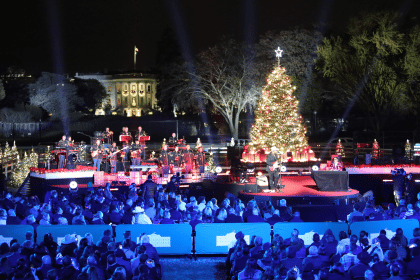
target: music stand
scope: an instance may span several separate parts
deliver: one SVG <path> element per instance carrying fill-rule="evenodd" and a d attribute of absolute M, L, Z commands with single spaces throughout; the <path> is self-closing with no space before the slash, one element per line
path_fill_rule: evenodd
<path fill-rule="evenodd" d="M 128 143 L 131 142 L 131 136 L 129 135 L 119 135 L 119 140 L 120 142 L 124 142 Z"/>

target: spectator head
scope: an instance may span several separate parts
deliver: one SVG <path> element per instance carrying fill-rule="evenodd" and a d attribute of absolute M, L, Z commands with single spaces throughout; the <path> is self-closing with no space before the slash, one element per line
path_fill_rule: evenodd
<path fill-rule="evenodd" d="M 148 235 L 144 234 L 140 237 L 140 243 L 143 244 L 150 243 L 150 239 Z"/>
<path fill-rule="evenodd" d="M 299 234 L 299 231 L 297 229 L 293 229 L 291 235 L 292 238 L 298 238 Z"/>
<path fill-rule="evenodd" d="M 48 255 L 46 255 L 42 257 L 42 263 L 48 265 L 52 264 L 51 263 L 51 257 Z"/>
<path fill-rule="evenodd" d="M 391 276 L 398 276 L 400 272 L 400 266 L 396 263 L 395 263 L 391 265 L 390 268 L 390 272 Z"/>
<path fill-rule="evenodd" d="M 294 213 L 294 217 L 295 217 L 299 218 L 300 216 L 300 212 L 299 211 L 295 211 Z"/>
<path fill-rule="evenodd" d="M 25 238 L 27 240 L 28 240 L 32 241 L 33 239 L 33 233 L 29 231 L 27 233 L 26 231 Z"/>
<path fill-rule="evenodd" d="M 125 231 L 123 235 L 125 239 L 131 239 L 131 231 Z"/>
<path fill-rule="evenodd" d="M 367 251 L 364 251 L 360 252 L 357 256 L 357 257 L 361 263 L 366 264 L 368 265 L 372 259 L 369 253 L 365 252 Z"/>
<path fill-rule="evenodd" d="M 47 280 L 56 280 L 58 276 L 57 273 L 56 269 L 52 269 L 48 271 L 47 274 Z"/>
<path fill-rule="evenodd" d="M 107 257 L 107 263 L 109 266 L 114 264 L 115 263 L 116 263 L 115 255 L 113 254 L 109 254 Z"/>
<path fill-rule="evenodd" d="M 280 213 L 278 209 L 276 209 L 275 211 L 274 209 L 273 215 L 277 215 L 280 216 Z"/>
<path fill-rule="evenodd" d="M 413 210 L 413 205 L 412 204 L 408 204 L 407 207 L 408 212 L 409 211 Z"/>
<path fill-rule="evenodd" d="M 10 248 L 10 252 L 15 253 L 16 251 L 17 253 L 20 248 L 20 245 L 17 243 L 13 243 L 15 244 L 12 244 Z"/>
<path fill-rule="evenodd" d="M 166 210 L 165 212 L 164 210 L 164 215 L 163 215 L 165 219 L 170 219 L 171 217 L 171 216 L 170 212 Z"/>
<path fill-rule="evenodd" d="M 280 206 L 284 207 L 287 206 L 286 200 L 285 199 L 281 199 L 280 202 Z"/>
<path fill-rule="evenodd" d="M 348 236 L 346 232 L 344 231 L 340 231 L 339 236 L 339 240 L 342 240 L 348 238 Z"/>
<path fill-rule="evenodd" d="M 253 215 L 254 215 L 258 216 L 259 214 L 258 208 L 254 208 L 252 211 Z"/>
<path fill-rule="evenodd" d="M 215 207 L 217 204 L 217 199 L 216 198 L 212 198 L 211 201 Z"/>
<path fill-rule="evenodd" d="M 110 242 L 109 244 L 108 242 L 107 249 L 109 251 L 115 251 L 116 247 L 116 243 L 114 242 Z"/>
<path fill-rule="evenodd" d="M 87 263 L 89 266 L 93 266 L 97 264 L 96 260 L 94 256 L 89 256 L 87 259 Z"/>
<path fill-rule="evenodd" d="M 380 235 L 386 235 L 386 231 L 383 229 L 381 230 L 380 231 Z"/>
<path fill-rule="evenodd" d="M 373 280 L 375 275 L 374 274 L 372 270 L 368 269 L 367 269 L 364 274 L 364 276 L 365 280 Z"/>
<path fill-rule="evenodd" d="M 350 243 L 352 243 L 356 244 L 358 240 L 358 237 L 357 236 L 353 234 L 353 235 L 350 236 Z"/>
<path fill-rule="evenodd" d="M 148 256 L 148 255 L 143 253 L 142 255 L 141 253 L 139 260 L 141 264 L 145 264 L 149 257 Z"/>
<path fill-rule="evenodd" d="M 203 214 L 206 216 L 211 216 L 213 215 L 213 211 L 210 207 L 206 207 L 203 211 Z"/>
<path fill-rule="evenodd" d="M 357 203 L 353 205 L 353 209 L 356 211 L 359 211 L 360 209 L 360 204 Z"/>
<path fill-rule="evenodd" d="M 68 225 L 68 222 L 66 218 L 64 217 L 60 217 L 58 220 L 58 224 L 61 225 Z"/>
<path fill-rule="evenodd" d="M 338 243 L 336 250 L 337 250 L 337 254 L 342 255 L 346 254 L 350 251 L 350 247 L 348 245 L 340 243 L 339 245 Z"/>
<path fill-rule="evenodd" d="M 310 246 L 309 249 L 309 255 L 313 256 L 317 256 L 318 254 L 318 247 L 313 245 L 314 246 Z"/>
<path fill-rule="evenodd" d="M 362 238 L 360 242 L 363 246 L 364 247 L 368 247 L 369 245 L 369 240 L 366 238 Z"/>
<path fill-rule="evenodd" d="M 205 198 L 204 196 L 200 196 L 197 201 L 198 203 L 199 204 L 204 203 L 205 204 L 206 203 Z"/>
<path fill-rule="evenodd" d="M 63 257 L 62 263 L 64 267 L 70 266 L 72 263 L 71 257 L 67 255 Z"/>
<path fill-rule="evenodd" d="M 313 239 L 312 237 L 313 242 L 319 242 L 320 241 L 320 237 L 318 233 L 314 233 L 313 235 Z"/>
<path fill-rule="evenodd" d="M 406 204 L 406 203 L 405 199 L 401 199 L 399 202 L 399 205 L 402 206 Z"/>
<path fill-rule="evenodd" d="M 123 258 L 125 255 L 123 250 L 118 248 L 119 249 L 116 249 L 114 253 L 116 258 Z"/>
<path fill-rule="evenodd" d="M 258 235 L 255 239 L 255 246 L 262 246 L 263 241 L 261 237 L 259 236 Z"/>
<path fill-rule="evenodd" d="M 16 215 L 15 210 L 11 209 L 9 209 L 8 212 L 8 216 L 15 217 Z"/>
<path fill-rule="evenodd" d="M 10 248 L 8 244 L 5 242 L 3 242 L 0 246 L 0 255 L 5 255 L 10 252 Z"/>

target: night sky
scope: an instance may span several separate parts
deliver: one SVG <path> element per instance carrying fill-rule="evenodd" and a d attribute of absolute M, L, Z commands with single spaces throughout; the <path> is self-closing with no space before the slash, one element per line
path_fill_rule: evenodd
<path fill-rule="evenodd" d="M 178 39 L 184 50 L 189 50 L 191 55 L 217 43 L 223 35 L 230 35 L 240 40 L 251 42 L 257 41 L 259 36 L 270 30 L 284 30 L 299 26 L 310 29 L 319 22 L 322 14 L 327 16 L 328 29 L 337 32 L 343 32 L 350 17 L 357 15 L 362 11 L 369 11 L 383 9 L 407 12 L 407 16 L 418 14 L 420 1 L 356 0 L 296 0 L 292 1 L 274 0 L 212 0 L 208 1 L 196 0 L 139 0 L 135 1 L 115 0 L 70 0 L 36 0 L 34 1 L 14 1 L 2 6 L 0 57 L 0 73 L 10 65 L 14 65 L 34 74 L 45 71 L 69 73 L 80 72 L 91 72 L 107 70 L 129 70 L 133 68 L 133 50 L 135 44 L 138 48 L 137 69 L 148 70 L 154 66 L 157 42 L 161 39 L 163 31 L 169 26 L 179 33 Z"/>

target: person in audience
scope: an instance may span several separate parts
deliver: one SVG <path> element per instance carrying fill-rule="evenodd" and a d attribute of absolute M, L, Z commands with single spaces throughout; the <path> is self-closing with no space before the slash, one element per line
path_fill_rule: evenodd
<path fill-rule="evenodd" d="M 219 211 L 218 215 L 215 217 L 213 222 L 216 223 L 224 223 L 227 221 L 225 221 L 227 217 L 227 214 L 226 209 L 222 208 Z"/>
<path fill-rule="evenodd" d="M 238 273 L 238 280 L 253 279 L 260 279 L 260 275 L 262 274 L 262 271 L 258 269 L 256 269 L 256 260 L 252 258 L 251 258 L 247 260 L 246 265 L 244 269 Z"/>
<path fill-rule="evenodd" d="M 349 273 L 350 277 L 353 279 L 357 277 L 364 277 L 364 274 L 366 270 L 370 269 L 369 263 L 370 263 L 372 259 L 368 252 L 363 251 L 357 255 L 357 259 L 360 261 L 354 265 L 351 268 L 350 266 Z"/>
<path fill-rule="evenodd" d="M 8 211 L 8 215 L 6 220 L 6 224 L 9 225 L 17 225 L 21 224 L 22 221 L 16 215 L 16 213 L 14 209 L 9 209 Z"/>
<path fill-rule="evenodd" d="M 299 211 L 295 211 L 293 215 L 293 218 L 288 222 L 303 222 L 300 217 L 300 213 Z"/>
<path fill-rule="evenodd" d="M 420 274 L 420 248 L 416 246 L 416 247 L 411 248 L 410 252 L 411 254 L 411 259 L 407 264 L 407 272 L 409 275 L 413 275 Z"/>
<path fill-rule="evenodd" d="M 249 223 L 263 223 L 265 222 L 264 218 L 262 218 L 257 207 L 256 207 L 252 209 L 252 214 L 247 216 L 246 222 Z"/>
<path fill-rule="evenodd" d="M 363 219 L 363 214 L 364 213 L 360 212 L 360 208 L 361 208 L 360 204 L 357 203 L 353 205 L 353 212 L 352 212 L 347 216 L 347 220 L 350 225 L 353 221 L 355 216 L 356 217 L 362 217 L 362 221 Z"/>
<path fill-rule="evenodd" d="M 386 232 L 383 228 L 380 232 L 379 236 L 377 238 L 378 242 L 379 242 L 382 249 L 383 250 L 385 251 L 386 250 L 389 248 L 390 240 L 387 238 L 386 233 Z"/>
<path fill-rule="evenodd" d="M 229 208 L 227 216 L 225 220 L 226 223 L 242 223 L 244 222 L 241 216 L 236 214 L 236 210 L 232 207 L 230 208 Z"/>
<path fill-rule="evenodd" d="M 284 220 L 281 216 L 280 218 L 280 211 L 277 209 L 275 209 L 272 216 L 269 218 L 265 220 L 272 226 L 276 223 L 280 222 L 284 222 Z"/>
<path fill-rule="evenodd" d="M 375 278 L 374 279 L 375 275 L 374 273 L 371 269 L 367 269 L 365 272 L 364 277 L 365 280 L 374 280 Z"/>
<path fill-rule="evenodd" d="M 319 255 L 318 254 L 318 247 L 314 246 L 310 246 L 312 247 L 309 247 L 309 254 L 305 259 L 304 258 L 302 263 L 303 267 L 306 263 L 311 263 L 313 264 L 313 268 L 314 270 L 318 270 L 322 268 L 323 262 L 323 261 Z"/>
<path fill-rule="evenodd" d="M 133 211 L 134 216 L 133 216 L 132 220 L 132 224 L 152 224 L 152 222 L 150 218 L 146 215 L 143 208 L 139 206 L 136 206 Z"/>
<path fill-rule="evenodd" d="M 280 215 L 284 220 L 285 221 L 289 221 L 293 218 L 291 214 L 289 213 L 286 200 L 285 199 L 281 199 L 283 200 L 280 200 L 280 207 L 278 208 Z"/>
<path fill-rule="evenodd" d="M 171 219 L 171 215 L 169 211 L 167 210 L 165 211 L 164 212 L 163 217 L 164 217 L 160 222 L 160 224 L 175 224 L 174 220 Z"/>
<path fill-rule="evenodd" d="M 145 252 L 148 256 L 148 257 L 154 261 L 155 265 L 156 265 L 160 264 L 159 260 L 159 256 L 155 247 L 151 244 L 150 243 L 150 237 L 143 233 L 140 237 L 140 245 L 141 245 L 145 246 L 146 250 L 146 252 Z"/>

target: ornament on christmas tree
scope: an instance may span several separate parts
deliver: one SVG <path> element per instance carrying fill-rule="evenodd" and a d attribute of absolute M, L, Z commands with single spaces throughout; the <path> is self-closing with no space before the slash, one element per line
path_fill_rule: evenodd
<path fill-rule="evenodd" d="M 262 112 L 258 110 L 255 111 L 255 122 L 251 130 L 251 141 L 256 151 L 264 150 L 268 152 L 270 148 L 274 146 L 279 148 L 281 154 L 288 152 L 296 153 L 302 150 L 308 146 L 306 135 L 306 129 L 303 124 L 301 116 L 297 113 L 298 102 L 292 94 L 296 88 L 292 83 L 291 79 L 286 75 L 286 69 L 278 65 L 268 76 L 267 83 L 263 88 L 261 97 L 257 108 L 271 108 L 268 115 L 265 110 Z M 276 55 L 279 61 L 283 51 L 278 48 L 276 51 Z M 283 110 L 278 110 L 280 105 Z"/>

